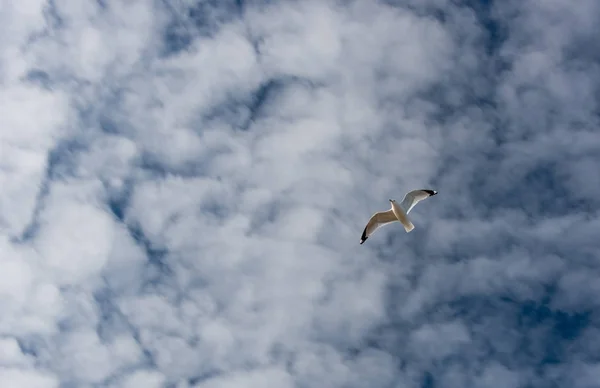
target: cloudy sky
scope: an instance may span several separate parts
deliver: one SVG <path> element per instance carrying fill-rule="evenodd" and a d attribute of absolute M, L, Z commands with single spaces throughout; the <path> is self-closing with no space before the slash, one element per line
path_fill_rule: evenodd
<path fill-rule="evenodd" d="M 0 380 L 3 388 L 143 387 L 152 388 L 279 388 L 600 387 L 600 45 L 600 2 L 596 0 L 391 0 L 283 1 L 237 0 L 0 0 Z M 416 229 L 407 235 L 399 225 L 383 227 L 361 247 L 358 240 L 369 217 L 414 188 L 431 188 L 440 192 L 410 212 Z"/>

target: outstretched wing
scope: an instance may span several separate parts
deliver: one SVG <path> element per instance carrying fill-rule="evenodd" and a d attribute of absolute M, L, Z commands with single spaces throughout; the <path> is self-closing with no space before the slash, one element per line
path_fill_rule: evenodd
<path fill-rule="evenodd" d="M 378 228 L 382 226 L 391 222 L 398 221 L 392 210 L 389 210 L 385 212 L 380 212 L 376 213 L 371 217 L 364 230 L 361 237 L 360 244 L 363 244 L 370 235 Z"/>
<path fill-rule="evenodd" d="M 437 194 L 437 191 L 431 190 L 422 189 L 420 190 L 415 190 L 410 192 L 406 194 L 400 205 L 406 213 L 407 215 L 417 203 L 429 197 Z"/>

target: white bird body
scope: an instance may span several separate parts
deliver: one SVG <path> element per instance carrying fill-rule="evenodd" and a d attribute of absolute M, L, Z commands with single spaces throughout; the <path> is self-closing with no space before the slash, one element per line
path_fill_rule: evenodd
<path fill-rule="evenodd" d="M 414 229 L 414 225 L 412 223 L 409 219 L 407 214 L 408 212 L 406 211 L 394 201 L 390 201 L 391 203 L 391 210 L 397 221 L 398 221 L 404 226 L 405 230 L 407 233 L 413 230 Z"/>
<path fill-rule="evenodd" d="M 412 191 L 406 194 L 402 202 L 398 205 L 396 201 L 392 199 L 389 200 L 391 204 L 391 209 L 387 211 L 375 213 L 368 222 L 361 237 L 360 244 L 363 244 L 372 233 L 381 226 L 397 221 L 401 223 L 407 233 L 413 230 L 414 226 L 408 217 L 408 213 L 412 210 L 417 203 L 429 197 L 437 194 L 438 191 L 422 189 Z"/>

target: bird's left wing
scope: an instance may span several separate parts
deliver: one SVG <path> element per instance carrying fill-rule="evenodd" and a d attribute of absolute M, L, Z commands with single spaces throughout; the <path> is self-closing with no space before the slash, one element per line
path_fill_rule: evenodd
<path fill-rule="evenodd" d="M 422 189 L 420 190 L 415 190 L 410 192 L 406 194 L 400 205 L 407 215 L 417 203 L 433 195 L 437 195 L 437 192 L 433 190 L 428 190 Z"/>

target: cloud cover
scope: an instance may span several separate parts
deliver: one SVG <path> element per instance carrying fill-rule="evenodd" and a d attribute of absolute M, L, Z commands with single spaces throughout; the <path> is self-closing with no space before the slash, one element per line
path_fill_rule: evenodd
<path fill-rule="evenodd" d="M 30 0 L 0 3 L 0 183 L 0 309 L 0 379 L 5 387 L 470 387 L 600 387 L 598 250 L 600 77 L 595 39 L 599 32 L 600 4 L 596 1 L 354 1 L 122 1 Z M 409 235 L 390 226 L 359 247 L 360 232 L 371 213 L 416 187 L 432 187 L 441 193 L 411 214 L 417 229 Z"/>

